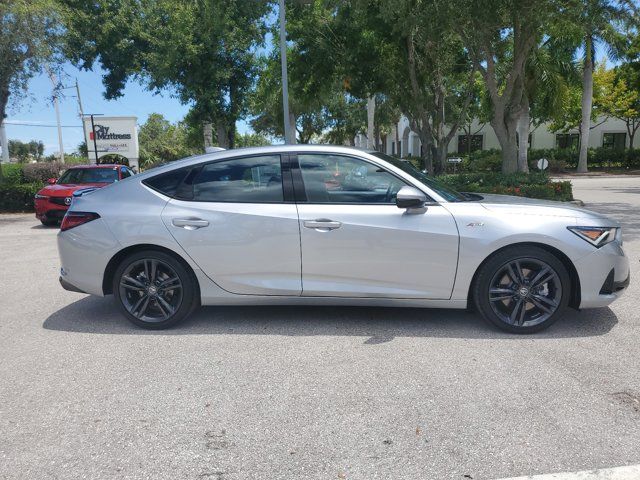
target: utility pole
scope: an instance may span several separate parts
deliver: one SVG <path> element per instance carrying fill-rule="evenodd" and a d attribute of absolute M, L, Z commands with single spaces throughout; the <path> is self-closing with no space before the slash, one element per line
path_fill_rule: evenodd
<path fill-rule="evenodd" d="M 77 78 L 75 79 L 75 85 L 77 96 L 79 110 L 79 114 L 82 124 L 83 137 L 85 142 L 85 146 L 87 150 L 87 159 L 89 158 L 88 153 L 88 143 L 86 134 L 86 130 L 84 124 L 84 115 L 79 86 Z M 95 131 L 94 134 L 95 136 Z"/>
<path fill-rule="evenodd" d="M 280 34 L 281 69 L 282 75 L 283 115 L 284 122 L 285 144 L 296 144 L 295 132 L 292 128 L 289 110 L 288 79 L 287 72 L 287 63 L 286 50 L 287 50 L 286 39 L 285 0 L 279 0 L 279 12 Z"/>
<path fill-rule="evenodd" d="M 57 86 L 57 81 L 55 76 L 51 70 L 48 67 L 46 68 L 53 86 L 53 94 L 54 107 L 56 115 L 57 127 L 58 132 L 59 150 L 59 158 L 62 163 L 64 163 L 64 151 L 62 135 L 58 97 Z"/>
<path fill-rule="evenodd" d="M 0 161 L 0 163 L 10 163 L 8 143 L 7 138 L 5 124 L 4 119 L 0 123 L 0 142 L 2 149 L 2 155 Z"/>

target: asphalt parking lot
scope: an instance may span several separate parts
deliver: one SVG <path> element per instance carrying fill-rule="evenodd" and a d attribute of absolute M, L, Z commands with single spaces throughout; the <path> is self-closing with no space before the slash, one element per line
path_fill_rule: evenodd
<path fill-rule="evenodd" d="M 550 329 L 534 336 L 516 336 L 495 331 L 470 312 L 438 310 L 362 308 L 272 307 L 204 308 L 189 321 L 170 331 L 150 332 L 132 327 L 117 311 L 111 298 L 95 298 L 62 290 L 57 283 L 59 267 L 55 242 L 56 229 L 41 227 L 32 215 L 0 215 L 0 478 L 283 479 L 482 479 L 640 464 L 640 177 L 576 179 L 574 193 L 592 209 L 613 215 L 624 224 L 625 249 L 632 264 L 632 284 L 624 297 L 609 308 L 570 313 Z"/>

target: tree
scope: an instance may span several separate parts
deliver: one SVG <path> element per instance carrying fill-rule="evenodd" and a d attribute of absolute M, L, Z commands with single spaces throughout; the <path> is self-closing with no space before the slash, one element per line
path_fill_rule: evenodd
<path fill-rule="evenodd" d="M 28 142 L 23 142 L 19 140 L 9 140 L 8 142 L 9 152 L 11 157 L 18 159 L 19 162 L 40 161 L 43 157 L 44 149 L 44 145 L 42 141 L 32 140 Z"/>
<path fill-rule="evenodd" d="M 256 133 L 246 133 L 244 134 L 236 133 L 236 145 L 238 148 L 245 147 L 253 147 L 266 146 L 271 145 L 271 141 L 264 136 Z"/>
<path fill-rule="evenodd" d="M 602 111 L 605 115 L 622 120 L 625 123 L 629 140 L 629 147 L 633 148 L 635 135 L 640 127 L 640 73 L 627 66 L 623 65 L 622 66 L 603 72 L 602 91 L 602 97 L 600 101 L 602 105 Z"/>
<path fill-rule="evenodd" d="M 582 95 L 581 102 L 580 147 L 577 172 L 584 173 L 588 172 L 587 159 L 588 145 L 591 126 L 593 99 L 595 56 L 596 48 L 598 44 L 606 45 L 610 57 L 616 57 L 624 38 L 616 28 L 616 23 L 620 22 L 628 12 L 623 3 L 610 0 L 582 0 L 576 4 L 575 18 L 576 28 L 579 33 L 580 42 L 577 46 L 583 53 Z"/>
<path fill-rule="evenodd" d="M 563 106 L 561 101 L 570 84 L 577 84 L 578 74 L 574 60 L 574 52 L 572 46 L 553 37 L 548 37 L 535 47 L 526 63 L 523 80 L 524 84 L 521 115 L 517 124 L 518 152 L 518 171 L 528 172 L 528 138 L 532 126 L 536 128 L 543 123 L 550 120 L 554 115 L 558 115 Z"/>
<path fill-rule="evenodd" d="M 140 165 L 144 167 L 154 164 L 167 162 L 182 158 L 196 153 L 193 148 L 190 148 L 187 143 L 187 129 L 184 123 L 171 124 L 163 115 L 156 113 L 152 113 L 140 128 L 138 135 L 140 150 Z"/>
<path fill-rule="evenodd" d="M 264 17 L 270 10 L 269 2 L 258 0 L 159 0 L 152 2 L 143 2 L 136 0 L 97 0 L 89 3 L 84 0 L 61 0 L 70 7 L 72 14 L 67 17 L 67 22 L 72 28 L 67 44 L 70 57 L 83 68 L 90 69 L 97 60 L 107 72 L 103 80 L 106 88 L 105 97 L 113 98 L 119 97 L 127 81 L 132 78 L 142 79 L 153 90 L 160 91 L 165 89 L 174 90 L 182 102 L 193 105 L 192 114 L 201 124 L 214 124 L 219 146 L 232 149 L 235 142 L 236 122 L 246 114 L 248 94 L 255 82 L 256 70 L 256 48 L 263 44 L 265 31 Z"/>
<path fill-rule="evenodd" d="M 491 123 L 501 146 L 503 161 L 502 170 L 506 173 L 514 172 L 518 170 L 517 126 L 523 110 L 525 87 L 524 81 L 526 65 L 533 49 L 537 45 L 550 22 L 561 12 L 565 10 L 564 0 L 496 0 L 492 1 L 480 0 L 458 0 L 448 2 L 455 24 L 476 67 L 482 76 L 488 92 L 492 110 Z"/>
<path fill-rule="evenodd" d="M 13 0 L 0 2 L 0 125 L 7 116 L 6 110 L 11 98 L 16 103 L 26 92 L 29 80 L 42 70 L 43 65 L 47 63 L 55 63 L 59 61 L 58 48 L 61 32 L 59 21 L 57 4 L 52 0 Z M 0 168 L 0 181 L 2 178 L 2 172 Z"/>
<path fill-rule="evenodd" d="M 556 109 L 551 115 L 551 122 L 548 129 L 553 132 L 562 132 L 566 133 L 572 130 L 582 131 L 582 103 L 583 93 L 581 83 L 569 83 L 566 89 L 561 90 L 561 95 L 556 101 L 560 102 L 561 107 Z M 593 99 L 589 124 L 590 129 L 597 127 L 606 120 L 605 113 L 602 107 L 602 103 L 604 94 L 603 84 L 606 73 L 606 67 L 604 63 L 596 65 L 593 76 L 592 99 Z M 598 124 L 593 123 L 599 120 Z"/>

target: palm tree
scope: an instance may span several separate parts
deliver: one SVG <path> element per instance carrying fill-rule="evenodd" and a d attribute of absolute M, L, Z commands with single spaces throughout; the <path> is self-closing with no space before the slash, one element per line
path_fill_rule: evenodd
<path fill-rule="evenodd" d="M 593 98 L 593 77 L 596 47 L 600 45 L 606 47 L 608 57 L 615 60 L 618 56 L 621 43 L 624 39 L 617 27 L 628 17 L 630 6 L 625 2 L 605 0 L 584 0 L 578 3 L 577 20 L 576 26 L 580 35 L 581 40 L 578 49 L 583 54 L 582 85 L 582 97 L 581 108 L 582 118 L 580 128 L 580 146 L 577 173 L 584 173 L 588 172 L 587 161 L 587 156 Z"/>
<path fill-rule="evenodd" d="M 530 128 L 532 124 L 537 126 L 548 120 L 558 111 L 562 108 L 563 93 L 568 87 L 569 83 L 577 81 L 578 73 L 574 59 L 574 51 L 573 46 L 552 36 L 548 37 L 533 50 L 528 60 L 525 68 L 521 115 L 518 124 L 518 171 L 528 172 L 528 164 L 527 153 Z"/>

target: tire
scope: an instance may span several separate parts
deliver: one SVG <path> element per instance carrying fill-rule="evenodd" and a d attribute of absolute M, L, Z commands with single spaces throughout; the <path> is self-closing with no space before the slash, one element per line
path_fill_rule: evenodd
<path fill-rule="evenodd" d="M 139 327 L 156 330 L 170 328 L 183 320 L 200 305 L 199 291 L 195 275 L 176 258 L 163 252 L 152 250 L 146 250 L 128 256 L 120 264 L 114 273 L 112 289 L 117 304 L 127 319 Z"/>
<path fill-rule="evenodd" d="M 568 271 L 561 261 L 553 254 L 539 247 L 531 246 L 516 246 L 506 248 L 489 258 L 480 268 L 472 292 L 476 307 L 485 320 L 502 330 L 514 333 L 524 334 L 537 332 L 547 328 L 563 315 L 567 308 L 571 293 L 571 283 Z"/>
<path fill-rule="evenodd" d="M 57 220 L 47 219 L 41 219 L 41 224 L 44 226 L 50 227 L 52 226 L 56 226 L 58 225 L 58 221 Z"/>

